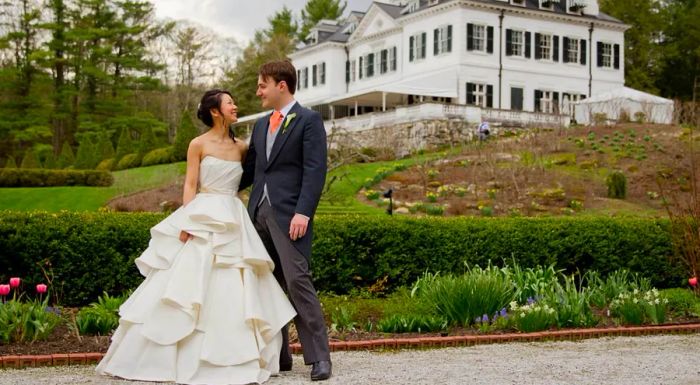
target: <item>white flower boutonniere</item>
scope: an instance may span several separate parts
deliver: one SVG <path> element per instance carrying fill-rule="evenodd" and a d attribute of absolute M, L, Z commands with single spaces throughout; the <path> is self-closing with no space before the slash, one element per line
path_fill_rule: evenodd
<path fill-rule="evenodd" d="M 288 114 L 285 118 L 284 125 L 283 123 L 282 135 L 285 132 L 290 122 L 296 117 L 296 113 L 290 113 L 292 114 Z"/>

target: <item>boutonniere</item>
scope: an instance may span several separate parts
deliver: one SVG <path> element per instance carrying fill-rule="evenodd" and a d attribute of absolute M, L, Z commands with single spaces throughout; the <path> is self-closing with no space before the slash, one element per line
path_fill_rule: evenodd
<path fill-rule="evenodd" d="M 285 120 L 283 126 L 282 133 L 283 135 L 288 126 L 291 121 L 296 117 L 296 113 L 290 113 L 292 114 L 288 114 L 285 118 Z"/>

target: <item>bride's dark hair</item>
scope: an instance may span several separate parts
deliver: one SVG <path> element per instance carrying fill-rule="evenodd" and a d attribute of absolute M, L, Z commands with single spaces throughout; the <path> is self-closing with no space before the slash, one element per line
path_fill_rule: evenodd
<path fill-rule="evenodd" d="M 222 96 L 225 94 L 233 99 L 233 98 L 230 92 L 226 90 L 216 89 L 206 91 L 201 100 L 197 112 L 197 118 L 201 120 L 206 125 L 209 127 L 213 127 L 214 123 L 212 114 L 210 113 L 213 108 L 221 113 L 220 107 L 222 100 Z M 229 126 L 229 135 L 234 142 L 236 141 L 233 130 Z"/>

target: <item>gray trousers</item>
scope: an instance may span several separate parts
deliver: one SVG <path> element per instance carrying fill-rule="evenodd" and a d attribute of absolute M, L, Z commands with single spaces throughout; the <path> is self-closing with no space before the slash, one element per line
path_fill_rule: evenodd
<path fill-rule="evenodd" d="M 282 231 L 275 220 L 273 210 L 266 198 L 256 209 L 253 223 L 275 265 L 274 276 L 282 287 L 287 293 L 297 313 L 294 321 L 303 350 L 304 360 L 307 365 L 320 361 L 330 361 L 328 337 L 324 319 L 317 293 L 313 285 L 309 268 L 309 260 L 294 247 L 287 231 Z M 291 364 L 292 360 L 289 344 L 288 325 L 282 329 L 283 343 L 280 359 L 280 363 Z"/>

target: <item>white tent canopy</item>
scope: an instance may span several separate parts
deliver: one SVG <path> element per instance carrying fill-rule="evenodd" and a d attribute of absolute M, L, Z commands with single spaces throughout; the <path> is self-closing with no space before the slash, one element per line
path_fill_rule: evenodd
<path fill-rule="evenodd" d="M 671 124 L 673 120 L 674 104 L 672 100 L 667 99 L 626 87 L 622 87 L 595 95 L 590 98 L 578 102 L 572 103 L 575 107 L 575 119 L 580 124 L 592 124 L 594 121 L 595 114 L 605 114 L 605 120 L 619 120 L 625 112 L 629 118 L 634 121 L 643 116 L 643 120 L 647 122 L 663 124 Z"/>

